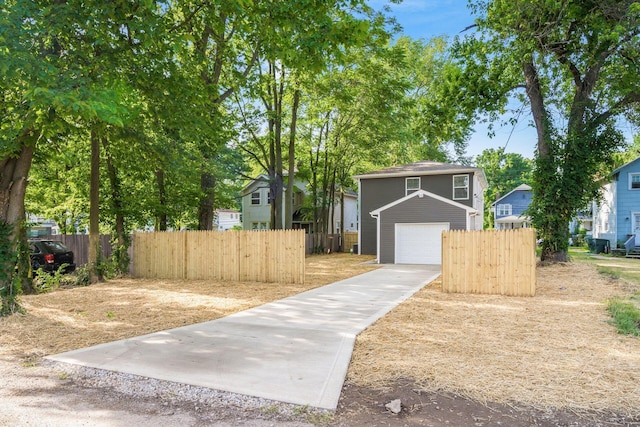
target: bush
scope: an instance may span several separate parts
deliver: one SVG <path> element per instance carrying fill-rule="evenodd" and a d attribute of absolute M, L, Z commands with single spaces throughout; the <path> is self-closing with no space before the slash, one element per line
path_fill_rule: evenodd
<path fill-rule="evenodd" d="M 64 276 L 63 272 L 64 268 L 66 268 L 68 264 L 62 264 L 57 271 L 50 273 L 45 271 L 41 268 L 38 269 L 34 278 L 33 284 L 35 289 L 37 293 L 47 293 L 52 291 L 60 287 L 62 283 Z"/>

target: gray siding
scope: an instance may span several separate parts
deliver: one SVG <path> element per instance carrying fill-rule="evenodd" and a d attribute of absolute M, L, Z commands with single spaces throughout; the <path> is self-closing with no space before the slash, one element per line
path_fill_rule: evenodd
<path fill-rule="evenodd" d="M 380 228 L 381 234 L 379 263 L 395 263 L 395 223 L 449 223 L 452 230 L 458 229 L 463 230 L 467 228 L 467 215 L 466 211 L 462 209 L 441 201 L 428 197 L 414 197 L 402 203 L 392 207 L 380 213 Z"/>
<path fill-rule="evenodd" d="M 376 220 L 370 216 L 370 212 L 395 201 L 405 196 L 405 177 L 395 177 L 391 178 L 361 179 L 360 193 L 361 209 L 361 254 L 376 254 L 377 249 L 377 229 Z M 448 174 L 444 175 L 435 175 L 421 176 L 421 189 L 449 199 L 453 199 L 453 176 L 459 174 Z M 455 200 L 461 204 L 473 207 L 473 196 L 474 192 L 472 174 L 466 173 L 469 177 L 469 200 Z"/>

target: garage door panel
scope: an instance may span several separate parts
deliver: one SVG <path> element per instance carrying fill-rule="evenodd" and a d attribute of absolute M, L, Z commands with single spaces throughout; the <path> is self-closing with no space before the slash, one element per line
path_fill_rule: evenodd
<path fill-rule="evenodd" d="M 442 246 L 441 237 L 442 231 L 449 229 L 449 223 L 422 223 L 418 224 L 395 224 L 395 263 L 400 264 L 441 264 L 441 258 Z"/>

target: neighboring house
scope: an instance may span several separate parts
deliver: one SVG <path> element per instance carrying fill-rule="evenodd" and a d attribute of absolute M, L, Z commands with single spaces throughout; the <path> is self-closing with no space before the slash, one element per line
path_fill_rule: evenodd
<path fill-rule="evenodd" d="M 221 231 L 229 230 L 237 226 L 242 226 L 240 212 L 230 209 L 217 209 L 214 214 L 214 229 Z"/>
<path fill-rule="evenodd" d="M 27 230 L 27 234 L 29 238 L 37 238 L 41 236 L 57 235 L 60 233 L 60 229 L 56 222 L 52 220 L 30 214 L 27 214 L 27 223 L 29 223 L 29 226 Z"/>
<path fill-rule="evenodd" d="M 242 206 L 242 222 L 244 230 L 266 230 L 271 228 L 271 199 L 268 175 L 261 174 L 241 190 Z M 339 199 L 335 204 L 331 219 L 335 233 L 340 233 L 344 224 L 344 231 L 357 231 L 357 194 L 351 191 L 346 191 L 344 195 L 344 222 L 342 218 L 342 211 Z M 301 180 L 295 180 L 294 185 L 293 207 L 294 211 L 292 225 L 293 229 L 304 229 L 309 233 L 312 229 L 312 221 L 303 214 L 302 208 L 307 192 L 307 183 Z M 284 208 L 284 196 L 283 198 L 283 212 Z M 286 187 L 282 190 L 286 193 Z"/>
<path fill-rule="evenodd" d="M 494 229 L 512 229 L 525 228 L 529 227 L 530 219 L 524 213 L 531 203 L 532 197 L 532 188 L 528 185 L 522 184 L 498 199 L 491 205 L 494 216 Z"/>
<path fill-rule="evenodd" d="M 419 162 L 388 168 L 356 176 L 359 183 L 360 218 L 359 254 L 375 254 L 379 263 L 415 264 L 440 264 L 442 247 L 441 235 L 443 230 L 455 229 L 462 230 L 481 230 L 483 226 L 483 209 L 484 191 L 487 186 L 484 172 L 479 168 L 428 161 Z"/>
<path fill-rule="evenodd" d="M 593 238 L 608 239 L 612 248 L 616 248 L 618 242 L 624 243 L 631 235 L 635 236 L 635 240 L 631 242 L 633 246 L 640 246 L 640 157 L 614 170 L 608 177 L 608 181 L 603 186 L 603 196 L 600 202 L 593 203 Z"/>

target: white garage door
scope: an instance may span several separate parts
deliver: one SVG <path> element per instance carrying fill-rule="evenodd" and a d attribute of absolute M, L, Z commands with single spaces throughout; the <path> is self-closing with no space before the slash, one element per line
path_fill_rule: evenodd
<path fill-rule="evenodd" d="M 442 231 L 449 229 L 449 223 L 426 223 L 422 224 L 395 224 L 395 264 L 441 264 L 441 254 L 442 248 L 441 235 Z"/>

